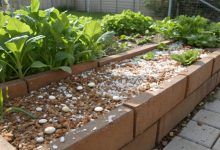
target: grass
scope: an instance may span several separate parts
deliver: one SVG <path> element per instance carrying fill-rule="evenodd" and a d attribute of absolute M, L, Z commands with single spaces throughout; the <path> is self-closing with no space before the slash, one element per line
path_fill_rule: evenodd
<path fill-rule="evenodd" d="M 83 16 L 87 17 L 91 17 L 96 20 L 101 19 L 102 19 L 102 17 L 110 13 L 96 12 L 91 12 L 77 11 L 74 10 L 73 12 L 72 10 L 67 12 L 70 14 L 75 15 L 79 17 Z"/>

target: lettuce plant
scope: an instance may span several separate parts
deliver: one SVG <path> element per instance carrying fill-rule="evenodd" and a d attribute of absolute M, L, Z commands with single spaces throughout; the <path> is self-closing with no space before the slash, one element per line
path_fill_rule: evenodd
<path fill-rule="evenodd" d="M 181 54 L 175 54 L 171 55 L 171 58 L 176 61 L 180 63 L 180 64 L 184 66 L 188 66 L 192 64 L 198 60 L 200 52 L 198 51 L 200 50 L 194 49 L 190 50 L 189 50 Z"/>
<path fill-rule="evenodd" d="M 119 14 L 111 15 L 107 15 L 103 18 L 102 23 L 103 29 L 106 31 L 113 31 L 118 35 L 122 35 L 122 34 L 126 35 L 137 34 L 135 33 L 145 34 L 145 31 L 150 29 L 151 24 L 152 26 L 153 20 L 151 17 L 147 17 L 143 15 L 139 12 L 140 13 L 133 12 L 130 10 L 126 10 Z"/>

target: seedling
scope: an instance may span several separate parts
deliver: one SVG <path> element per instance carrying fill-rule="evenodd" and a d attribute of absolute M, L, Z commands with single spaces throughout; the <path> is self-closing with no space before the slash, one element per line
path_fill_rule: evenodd
<path fill-rule="evenodd" d="M 149 60 L 153 60 L 155 57 L 155 53 L 153 52 L 149 52 L 143 56 L 142 55 L 142 59 Z"/>
<path fill-rule="evenodd" d="M 180 63 L 180 64 L 184 66 L 188 66 L 192 64 L 198 60 L 200 52 L 198 50 L 194 49 L 190 50 L 189 50 L 181 54 L 175 54 L 171 55 L 171 58 L 176 61 Z"/>
<path fill-rule="evenodd" d="M 6 113 L 14 113 L 12 112 L 17 113 L 22 113 L 28 116 L 33 119 L 37 117 L 33 114 L 21 108 L 15 107 L 11 107 L 4 109 L 4 98 L 3 93 L 1 88 L 0 90 L 0 121 L 3 122 L 5 112 Z M 8 86 L 6 89 L 6 95 L 7 99 L 9 98 L 8 93 Z"/>
<path fill-rule="evenodd" d="M 160 43 L 157 47 L 157 49 L 162 50 L 168 50 L 169 49 L 168 45 L 167 45 L 164 43 Z"/>

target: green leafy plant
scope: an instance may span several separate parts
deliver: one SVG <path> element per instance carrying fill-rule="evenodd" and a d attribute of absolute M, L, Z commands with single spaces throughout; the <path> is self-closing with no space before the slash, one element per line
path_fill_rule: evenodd
<path fill-rule="evenodd" d="M 79 33 L 78 37 L 79 41 L 77 42 L 76 42 L 78 46 L 75 51 L 76 59 L 77 62 L 81 62 L 81 60 L 87 61 L 88 60 L 93 60 L 102 57 L 105 53 L 104 49 L 113 42 L 113 37 L 115 33 L 110 31 L 108 32 L 103 33 L 102 31 L 101 24 L 97 21 L 92 21 L 87 23 L 86 23 L 82 32 Z"/>
<path fill-rule="evenodd" d="M 180 63 L 180 64 L 184 66 L 188 66 L 192 64 L 198 60 L 200 52 L 198 51 L 200 50 L 194 49 L 190 50 L 189 50 L 181 54 L 175 54 L 171 55 L 171 58 L 176 61 Z"/>
<path fill-rule="evenodd" d="M 162 50 L 168 50 L 169 48 L 169 46 L 168 45 L 164 43 L 160 43 L 157 47 L 157 49 Z"/>
<path fill-rule="evenodd" d="M 140 39 L 136 40 L 137 45 L 143 45 L 148 43 L 152 40 L 149 38 L 143 38 L 145 39 Z"/>
<path fill-rule="evenodd" d="M 140 13 L 133 12 L 130 10 L 126 10 L 119 14 L 111 15 L 107 15 L 103 18 L 102 23 L 103 29 L 106 31 L 113 31 L 118 35 L 129 35 L 138 33 L 143 34 L 145 34 L 145 31 L 150 29 L 149 27 L 152 25 L 153 21 L 154 20 L 150 17 L 146 17 Z"/>
<path fill-rule="evenodd" d="M 3 93 L 1 88 L 0 91 L 0 121 L 3 122 L 4 117 L 5 113 L 22 113 L 28 116 L 33 119 L 37 118 L 36 117 L 35 115 L 21 108 L 15 107 L 4 108 L 4 98 Z M 7 87 L 6 89 L 6 93 L 7 93 L 8 89 Z M 8 98 L 8 94 L 5 95 L 7 95 Z"/>
<path fill-rule="evenodd" d="M 142 59 L 147 60 L 154 60 L 155 56 L 155 53 L 151 51 L 152 52 L 149 52 L 141 57 Z"/>
<path fill-rule="evenodd" d="M 171 38 L 178 41 L 180 40 L 190 45 L 200 47 L 219 47 L 220 45 L 220 37 L 219 33 L 220 25 L 219 23 L 211 23 L 208 19 L 198 16 L 189 17 L 187 16 L 180 16 L 174 19 L 166 18 L 162 21 L 158 21 L 153 25 L 150 27 L 153 29 L 157 32 L 162 34 L 169 38 Z"/>

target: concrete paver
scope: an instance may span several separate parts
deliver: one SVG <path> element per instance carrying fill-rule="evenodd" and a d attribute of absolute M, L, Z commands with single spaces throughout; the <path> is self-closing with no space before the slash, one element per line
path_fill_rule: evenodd
<path fill-rule="evenodd" d="M 213 112 L 205 110 L 200 110 L 193 118 L 194 121 L 200 122 L 216 128 L 219 129 L 220 129 L 220 114 L 218 113 Z"/>
<path fill-rule="evenodd" d="M 163 149 L 166 150 L 211 150 L 207 148 L 198 144 L 192 142 L 177 136 Z"/>
<path fill-rule="evenodd" d="M 220 138 L 219 138 L 213 147 L 213 150 L 220 150 Z"/>
<path fill-rule="evenodd" d="M 211 148 L 216 140 L 220 133 L 220 130 L 217 129 L 204 124 L 200 124 L 194 121 L 190 121 L 184 129 L 183 127 L 183 129 L 179 135 L 180 136 L 186 139 L 199 144 L 204 146 L 208 148 Z"/>
<path fill-rule="evenodd" d="M 220 100 L 220 89 L 216 91 L 214 95 L 215 98 L 219 98 Z"/>
<path fill-rule="evenodd" d="M 218 113 L 220 113 L 220 100 L 218 99 L 215 100 L 215 101 L 207 103 L 205 106 L 205 109 L 211 111 Z"/>

